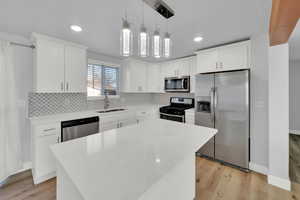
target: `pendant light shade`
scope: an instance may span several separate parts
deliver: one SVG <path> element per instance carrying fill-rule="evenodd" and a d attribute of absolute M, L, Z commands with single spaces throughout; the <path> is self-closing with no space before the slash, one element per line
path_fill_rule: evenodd
<path fill-rule="evenodd" d="M 123 23 L 120 36 L 120 51 L 121 55 L 127 57 L 131 55 L 132 55 L 133 43 L 133 34 L 131 28 L 130 30 L 130 25 L 127 19 L 123 19 Z"/>
<path fill-rule="evenodd" d="M 139 50 L 139 54 L 141 57 L 145 57 L 149 56 L 149 35 L 147 31 L 147 30 L 144 25 L 142 25 L 140 30 L 138 42 Z"/>
<path fill-rule="evenodd" d="M 171 38 L 169 33 L 167 32 L 164 37 L 163 42 L 163 55 L 165 58 L 169 58 L 171 55 Z"/>
<path fill-rule="evenodd" d="M 160 58 L 161 56 L 161 39 L 160 34 L 158 30 L 155 30 L 153 36 L 152 42 L 153 56 L 156 58 Z"/>

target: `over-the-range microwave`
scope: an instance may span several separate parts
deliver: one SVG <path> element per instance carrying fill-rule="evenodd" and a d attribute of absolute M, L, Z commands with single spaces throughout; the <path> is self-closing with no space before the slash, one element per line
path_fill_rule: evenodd
<path fill-rule="evenodd" d="M 181 77 L 171 77 L 165 78 L 164 88 L 166 92 L 190 92 L 190 76 L 183 76 Z"/>

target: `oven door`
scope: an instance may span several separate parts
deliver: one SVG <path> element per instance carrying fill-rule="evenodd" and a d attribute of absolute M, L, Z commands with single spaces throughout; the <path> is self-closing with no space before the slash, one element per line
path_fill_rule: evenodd
<path fill-rule="evenodd" d="M 165 91 L 168 92 L 189 92 L 190 90 L 190 77 L 188 76 L 189 77 L 185 77 L 177 78 L 179 77 L 169 78 L 165 78 Z"/>
<path fill-rule="evenodd" d="M 163 113 L 160 113 L 160 118 L 163 119 L 174 121 L 181 122 L 185 123 L 185 116 L 183 115 L 175 115 Z"/>

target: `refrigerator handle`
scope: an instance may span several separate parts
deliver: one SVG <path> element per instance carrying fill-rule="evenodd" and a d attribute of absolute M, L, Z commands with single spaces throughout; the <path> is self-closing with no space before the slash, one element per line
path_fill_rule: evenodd
<path fill-rule="evenodd" d="M 214 117 L 215 107 L 214 102 L 215 104 L 214 95 L 214 88 L 211 88 L 210 93 L 210 101 L 211 113 L 210 111 L 211 117 L 211 121 L 214 122 Z"/>
<path fill-rule="evenodd" d="M 218 103 L 218 96 L 217 87 L 215 87 L 214 92 L 214 112 L 216 112 Z"/>

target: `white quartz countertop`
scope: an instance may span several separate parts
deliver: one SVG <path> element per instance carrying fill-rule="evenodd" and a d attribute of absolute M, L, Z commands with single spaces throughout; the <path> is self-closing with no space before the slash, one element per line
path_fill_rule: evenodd
<path fill-rule="evenodd" d="M 136 200 L 154 184 L 167 174 L 188 156 L 194 153 L 216 134 L 217 130 L 208 128 L 159 119 L 153 119 L 137 124 L 73 140 L 55 145 L 51 147 L 54 156 L 85 200 L 103 199 L 108 200 Z"/>

